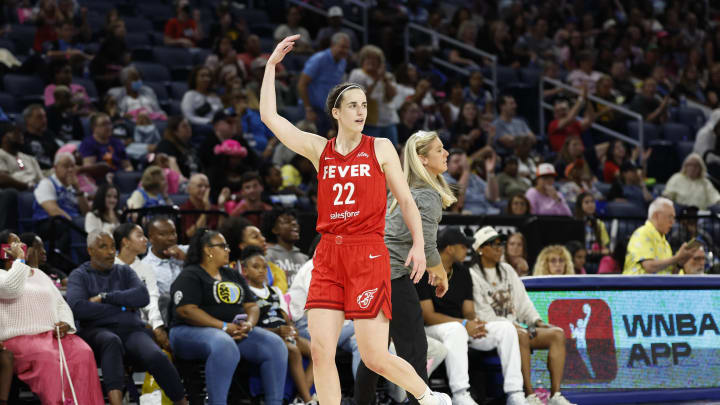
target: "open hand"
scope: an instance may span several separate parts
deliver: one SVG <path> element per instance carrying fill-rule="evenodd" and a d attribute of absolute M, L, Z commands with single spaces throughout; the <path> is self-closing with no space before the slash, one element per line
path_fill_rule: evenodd
<path fill-rule="evenodd" d="M 412 269 L 410 277 L 413 283 L 418 283 L 422 278 L 426 269 L 426 260 L 424 251 L 423 246 L 418 246 L 414 244 L 413 245 L 408 254 L 407 260 L 404 265 L 408 268 L 412 264 Z"/>
<path fill-rule="evenodd" d="M 288 54 L 292 50 L 295 45 L 295 41 L 297 41 L 300 37 L 299 33 L 295 35 L 289 36 L 280 41 L 273 52 L 268 59 L 266 67 L 271 65 L 273 66 L 279 63 L 283 60 L 284 56 Z"/>

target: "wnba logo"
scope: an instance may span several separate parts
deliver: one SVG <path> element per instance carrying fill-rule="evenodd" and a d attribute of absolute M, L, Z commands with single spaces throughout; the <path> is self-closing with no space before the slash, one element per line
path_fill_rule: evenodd
<path fill-rule="evenodd" d="M 367 290 L 361 293 L 357 298 L 357 302 L 360 308 L 362 309 L 366 309 L 370 304 L 374 296 L 378 289 L 376 288 L 371 290 Z"/>
<path fill-rule="evenodd" d="M 567 353 L 564 373 L 566 382 L 576 383 L 589 382 L 606 382 L 615 379 L 617 372 L 617 363 L 612 322 L 610 309 L 605 301 L 598 299 L 560 299 L 552 302 L 548 309 L 548 322 L 561 328 L 565 331 Z"/>

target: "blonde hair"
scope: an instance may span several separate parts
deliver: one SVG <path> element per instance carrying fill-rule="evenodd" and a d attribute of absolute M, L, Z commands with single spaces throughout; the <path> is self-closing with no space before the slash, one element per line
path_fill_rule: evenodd
<path fill-rule="evenodd" d="M 151 193 L 157 191 L 160 195 L 164 191 L 160 188 L 165 176 L 162 168 L 158 166 L 149 166 L 143 173 L 141 178 L 140 183 L 143 189 Z"/>
<path fill-rule="evenodd" d="M 542 249 L 542 250 L 538 256 L 533 269 L 533 276 L 548 275 L 552 275 L 549 270 L 548 260 L 550 256 L 557 255 L 565 259 L 565 270 L 564 275 L 571 275 L 575 274 L 575 271 L 572 258 L 569 251 L 563 245 L 551 245 Z"/>
<path fill-rule="evenodd" d="M 381 48 L 374 45 L 364 45 L 361 49 L 358 55 L 358 64 L 361 69 L 365 59 L 369 57 L 379 57 L 381 65 L 385 63 L 385 57 L 384 53 Z"/>
<path fill-rule="evenodd" d="M 442 175 L 440 174 L 433 176 L 429 173 L 420 160 L 419 156 L 427 156 L 430 150 L 430 145 L 434 140 L 439 138 L 436 132 L 432 131 L 418 131 L 409 137 L 405 145 L 403 152 L 403 169 L 407 183 L 411 187 L 420 186 L 426 184 L 432 187 L 441 197 L 443 209 L 455 203 L 457 199 Z M 396 198 L 390 206 L 390 212 L 393 211 L 397 204 Z"/>

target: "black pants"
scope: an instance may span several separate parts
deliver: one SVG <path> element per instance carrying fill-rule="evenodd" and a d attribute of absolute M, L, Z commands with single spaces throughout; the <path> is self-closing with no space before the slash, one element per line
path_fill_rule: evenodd
<path fill-rule="evenodd" d="M 424 328 L 424 322 L 417 292 L 408 275 L 391 281 L 392 294 L 391 298 L 393 316 L 389 326 L 390 337 L 394 343 L 397 355 L 410 363 L 421 378 L 427 383 L 428 379 L 427 372 L 427 340 Z M 368 405 L 373 403 L 378 379 L 378 375 L 369 369 L 361 362 L 357 371 L 354 394 L 356 405 Z M 418 405 L 417 400 L 408 393 L 409 404 Z"/>
<path fill-rule="evenodd" d="M 124 381 L 124 359 L 129 359 L 133 364 L 137 364 L 152 375 L 171 401 L 178 401 L 185 397 L 185 391 L 177 371 L 169 359 L 152 339 L 150 331 L 144 328 L 124 329 L 99 328 L 82 328 L 78 333 L 88 344 L 93 350 L 102 370 L 103 383 L 107 391 L 116 390 L 122 390 L 125 386 Z"/>

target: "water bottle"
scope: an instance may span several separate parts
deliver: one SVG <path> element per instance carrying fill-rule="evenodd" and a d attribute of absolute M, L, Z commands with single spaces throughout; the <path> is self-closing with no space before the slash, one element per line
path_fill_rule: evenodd
<path fill-rule="evenodd" d="M 550 392 L 546 389 L 543 386 L 542 380 L 538 379 L 536 382 L 534 391 L 537 397 L 537 398 L 541 400 L 543 404 L 547 404 L 551 396 Z"/>

